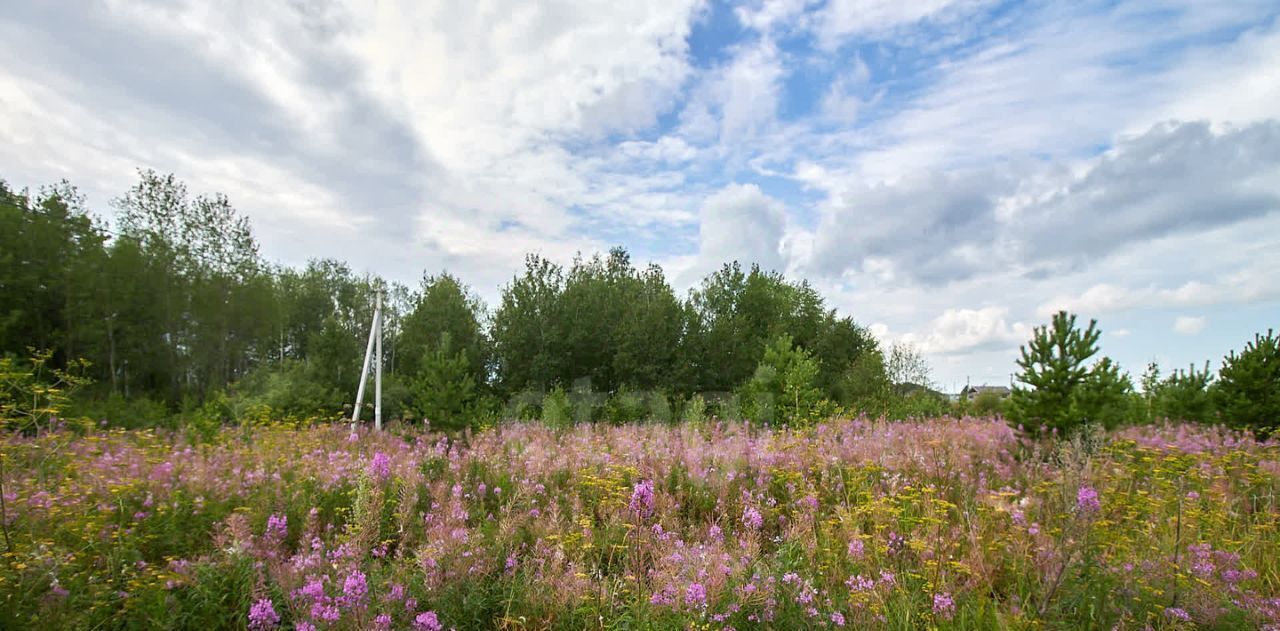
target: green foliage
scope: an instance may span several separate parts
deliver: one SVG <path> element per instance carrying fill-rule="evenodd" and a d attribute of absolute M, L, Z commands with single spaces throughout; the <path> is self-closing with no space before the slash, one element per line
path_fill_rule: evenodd
<path fill-rule="evenodd" d="M 1179 421 L 1212 422 L 1217 418 L 1212 393 L 1214 386 L 1214 375 L 1209 369 L 1207 360 L 1202 370 L 1197 370 L 1193 363 L 1186 371 L 1176 370 L 1163 380 L 1155 384 L 1154 390 L 1151 394 L 1152 404 L 1152 413 L 1155 418 Z"/>
<path fill-rule="evenodd" d="M 1129 397 L 1133 390 L 1131 381 L 1127 374 L 1122 373 L 1118 365 L 1109 358 L 1104 357 L 1093 365 L 1073 396 L 1073 416 L 1087 422 L 1096 423 L 1107 429 L 1115 429 L 1130 418 Z"/>
<path fill-rule="evenodd" d="M 466 361 L 465 368 L 474 389 L 486 382 L 490 354 L 489 343 L 483 327 L 485 308 L 482 302 L 458 279 L 446 273 L 438 276 L 428 276 L 423 279 L 422 290 L 412 310 L 405 317 L 396 343 L 399 350 L 398 371 L 421 378 L 421 373 L 431 364 L 439 364 L 441 358 L 435 353 L 444 350 L 452 360 L 455 353 L 464 357 Z"/>
<path fill-rule="evenodd" d="M 1223 419 L 1231 426 L 1251 429 L 1261 435 L 1268 435 L 1280 428 L 1280 341 L 1270 329 L 1265 336 L 1258 334 L 1238 355 L 1233 351 L 1224 358 L 1214 397 Z"/>
<path fill-rule="evenodd" d="M 77 397 L 70 403 L 70 412 L 72 416 L 84 418 L 97 424 L 130 429 L 140 429 L 153 427 L 176 428 L 178 415 L 162 402 L 146 396 L 127 398 L 119 393 L 110 393 L 105 397 Z"/>
<path fill-rule="evenodd" d="M 858 357 L 846 367 L 842 374 L 836 390 L 837 398 L 839 402 L 871 417 L 880 417 L 886 415 L 894 394 L 892 382 L 887 371 L 883 355 L 879 348 L 874 348 Z"/>
<path fill-rule="evenodd" d="M 830 414 L 834 408 L 816 385 L 819 369 L 818 362 L 803 349 L 795 347 L 790 336 L 782 333 L 767 346 L 753 377 L 742 388 L 740 394 L 745 403 L 747 417 L 758 423 L 777 423 L 796 426 L 808 425 Z"/>
<path fill-rule="evenodd" d="M 971 403 L 967 411 L 976 416 L 982 416 L 987 417 L 1001 415 L 1005 414 L 1006 402 L 998 393 L 990 391 L 983 391 L 978 394 Z"/>
<path fill-rule="evenodd" d="M 1061 311 L 1054 315 L 1050 325 L 1036 327 L 1031 340 L 1021 348 L 1021 355 L 1017 362 L 1022 371 L 1017 379 L 1024 386 L 1015 386 L 1009 405 L 1009 419 L 1035 434 L 1053 431 L 1064 434 L 1087 422 L 1096 422 L 1108 427 L 1114 426 L 1127 417 L 1127 395 L 1132 389 L 1131 382 L 1108 357 L 1089 366 L 1085 363 L 1097 353 L 1097 343 L 1101 334 L 1094 319 L 1083 332 L 1076 325 L 1076 315 Z"/>
<path fill-rule="evenodd" d="M 706 420 L 707 414 L 707 403 L 705 399 L 701 394 L 691 396 L 681 407 L 681 420 L 691 424 L 699 424 Z"/>
<path fill-rule="evenodd" d="M 604 417 L 610 422 L 617 424 L 629 423 L 644 420 L 647 415 L 648 409 L 646 398 L 640 393 L 634 392 L 627 388 L 622 388 L 609 397 L 604 409 Z"/>
<path fill-rule="evenodd" d="M 81 373 L 89 366 L 85 360 L 74 361 L 68 370 L 50 367 L 51 351 L 28 349 L 30 356 L 27 362 L 20 363 L 8 357 L 0 357 L 0 422 L 6 430 L 30 433 L 51 429 L 54 423 L 63 417 L 74 393 L 92 382 Z"/>
<path fill-rule="evenodd" d="M 555 388 L 544 397 L 542 404 L 542 422 L 548 426 L 561 428 L 573 425 L 573 409 L 568 396 L 562 388 Z"/>
<path fill-rule="evenodd" d="M 449 332 L 444 332 L 435 348 L 426 352 L 419 361 L 419 370 L 413 385 L 415 411 L 434 427 L 442 429 L 456 429 L 466 426 L 472 414 L 477 397 L 477 390 L 470 361 L 465 350 L 454 351 Z"/>
<path fill-rule="evenodd" d="M 242 407 L 257 406 L 266 406 L 277 412 L 287 415 L 302 416 L 313 414 L 340 415 L 346 396 L 304 362 L 290 360 L 279 366 L 262 366 L 248 374 L 245 378 L 235 384 L 233 390 L 235 399 Z"/>

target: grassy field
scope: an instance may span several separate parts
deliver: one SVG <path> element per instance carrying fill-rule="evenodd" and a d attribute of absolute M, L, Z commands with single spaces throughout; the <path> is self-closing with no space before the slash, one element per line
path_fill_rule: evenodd
<path fill-rule="evenodd" d="M 965 418 L 899 424 L 840 419 L 803 431 L 766 430 L 739 424 L 588 426 L 557 430 L 534 424 L 509 425 L 454 439 L 413 430 L 351 433 L 346 427 L 227 429 L 207 443 L 151 432 L 59 433 L 3 440 L 5 559 L 0 566 L 0 628 L 87 629 L 165 628 L 428 629 L 654 628 L 671 629 L 846 628 L 943 629 L 1280 628 L 1280 446 L 1221 430 L 1192 426 L 1142 427 L 1060 443 L 1026 441 L 997 419 Z"/>

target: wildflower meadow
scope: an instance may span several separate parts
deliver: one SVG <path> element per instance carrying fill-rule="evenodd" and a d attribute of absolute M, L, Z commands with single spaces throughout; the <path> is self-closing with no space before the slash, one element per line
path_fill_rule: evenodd
<path fill-rule="evenodd" d="M 3 558 L 0 568 L 0 628 L 11 629 L 785 629 L 1179 629 L 1280 629 L 1280 443 L 1201 425 L 1145 426 L 1051 442 L 1026 438 L 998 418 L 944 418 L 913 422 L 833 420 L 798 430 L 725 422 L 638 425 L 513 423 L 451 436 L 414 428 L 353 432 L 346 426 L 227 428 L 204 438 L 149 429 L 3 435 Z"/>

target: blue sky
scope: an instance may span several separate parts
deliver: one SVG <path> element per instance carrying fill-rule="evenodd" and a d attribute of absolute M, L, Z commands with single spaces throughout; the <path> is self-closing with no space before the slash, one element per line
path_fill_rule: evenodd
<path fill-rule="evenodd" d="M 625 2 L 442 2 L 319 0 L 284 3 L 111 0 L 89 4 L 66 1 L 18 3 L 0 20 L 0 176 L 17 186 L 71 179 L 104 216 L 141 167 L 176 173 L 196 192 L 223 192 L 252 219 L 267 256 L 289 264 L 327 256 L 408 283 L 445 268 L 459 275 L 492 303 L 529 251 L 562 261 L 623 244 L 641 261 L 659 262 L 682 293 L 725 260 L 756 262 L 808 280 L 885 341 L 910 343 L 928 355 L 940 386 L 1008 381 L 1019 344 L 1058 307 L 1100 320 L 1104 351 L 1136 375 L 1153 358 L 1170 367 L 1215 360 L 1280 319 L 1280 7 L 1275 2 L 1001 2 L 985 0 L 786 0 L 746 3 L 675 0 Z"/>

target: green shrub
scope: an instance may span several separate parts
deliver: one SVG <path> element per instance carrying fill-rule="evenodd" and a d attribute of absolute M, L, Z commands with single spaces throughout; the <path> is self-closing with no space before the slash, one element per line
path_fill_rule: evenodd
<path fill-rule="evenodd" d="M 159 427 L 174 429 L 178 426 L 179 418 L 166 404 L 148 397 L 127 398 L 119 393 L 111 393 L 104 398 L 80 397 L 73 401 L 70 407 L 70 414 L 88 419 L 99 425 L 132 429 Z"/>
<path fill-rule="evenodd" d="M 549 426 L 560 428 L 567 427 L 573 424 L 573 409 L 568 397 L 562 388 L 557 387 L 545 396 L 542 403 L 542 422 Z"/>

